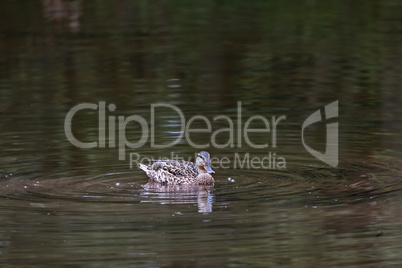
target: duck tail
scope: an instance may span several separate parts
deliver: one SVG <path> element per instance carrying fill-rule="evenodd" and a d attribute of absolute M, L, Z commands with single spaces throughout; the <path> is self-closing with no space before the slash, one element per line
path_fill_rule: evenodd
<path fill-rule="evenodd" d="M 149 170 L 149 166 L 141 163 L 139 163 L 139 168 L 146 172 L 150 171 Z"/>

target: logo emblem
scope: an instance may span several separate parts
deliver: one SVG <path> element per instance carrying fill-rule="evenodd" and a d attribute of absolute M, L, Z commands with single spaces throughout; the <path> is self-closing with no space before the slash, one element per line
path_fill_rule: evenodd
<path fill-rule="evenodd" d="M 338 123 L 326 123 L 326 148 L 325 153 L 322 153 L 313 149 L 307 145 L 304 140 L 304 132 L 305 128 L 315 123 L 323 120 L 322 118 L 320 110 L 317 110 L 307 118 L 304 122 L 302 126 L 302 142 L 307 151 L 315 157 L 333 167 L 337 167 L 338 163 Z M 338 117 L 338 100 L 325 106 L 325 118 L 324 120 L 329 120 L 329 119 Z"/>

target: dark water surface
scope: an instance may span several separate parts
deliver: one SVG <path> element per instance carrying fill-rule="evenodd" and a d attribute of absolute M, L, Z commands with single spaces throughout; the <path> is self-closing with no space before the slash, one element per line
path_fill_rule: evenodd
<path fill-rule="evenodd" d="M 401 183 L 402 121 L 402 1 L 301 1 L 296 4 L 290 1 L 211 1 L 203 3 L 188 1 L 82 1 L 45 0 L 41 1 L 1 1 L 0 9 L 0 266 L 81 267 L 312 267 L 402 267 L 402 187 Z M 179 187 L 147 184 L 147 176 L 130 160 L 176 156 L 193 159 L 200 149 L 191 144 L 211 144 L 208 150 L 217 161 L 226 157 L 228 165 L 215 164 L 215 187 Z M 212 133 L 192 133 L 167 149 L 152 146 L 150 132 L 142 147 L 119 150 L 119 133 L 132 143 L 138 142 L 145 134 L 138 123 L 132 122 L 119 132 L 117 119 L 135 115 L 143 117 L 149 126 L 155 126 L 154 142 L 159 145 L 172 143 L 182 134 L 180 116 L 170 108 L 156 108 L 152 124 L 151 104 L 170 104 L 180 108 L 187 124 L 193 115 L 201 115 L 210 120 L 212 132 L 229 126 L 226 120 L 212 120 L 222 114 L 234 121 L 234 145 L 218 148 L 212 145 Z M 330 120 L 339 123 L 339 165 L 334 168 L 313 157 L 302 144 L 301 125 L 311 113 L 336 100 L 339 104 L 339 117 Z M 105 136 L 98 127 L 99 110 L 79 111 L 72 121 L 72 133 L 79 141 L 105 143 L 104 148 L 77 148 L 65 136 L 65 119 L 69 110 L 81 102 L 100 106 L 114 104 L 115 109 L 106 109 Z M 256 144 L 268 144 L 269 148 L 259 149 L 248 145 L 243 134 L 239 141 L 237 129 L 239 117 L 243 125 L 253 115 L 260 115 L 268 119 L 271 128 L 271 117 L 287 116 L 277 126 L 276 138 L 271 133 L 251 133 L 249 139 Z M 317 123 L 305 131 L 305 141 L 312 149 L 325 152 L 326 128 L 324 123 Z M 271 154 L 271 167 L 242 164 L 246 158 L 268 159 Z M 229 131 L 215 136 L 217 144 L 228 143 Z M 195 119 L 191 128 L 206 128 L 206 123 Z M 264 127 L 258 119 L 249 127 L 258 128 Z M 274 165 L 273 157 L 277 163 L 284 159 L 285 169 Z M 108 121 L 116 122 L 115 132 Z"/>

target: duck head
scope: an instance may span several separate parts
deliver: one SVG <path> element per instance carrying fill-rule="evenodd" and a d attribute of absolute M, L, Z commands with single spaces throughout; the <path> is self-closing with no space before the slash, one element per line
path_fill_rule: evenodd
<path fill-rule="evenodd" d="M 212 169 L 210 165 L 210 157 L 209 153 L 205 151 L 201 151 L 198 155 L 196 160 L 196 164 L 199 170 L 202 171 L 206 172 L 210 174 L 214 174 L 215 173 Z"/>

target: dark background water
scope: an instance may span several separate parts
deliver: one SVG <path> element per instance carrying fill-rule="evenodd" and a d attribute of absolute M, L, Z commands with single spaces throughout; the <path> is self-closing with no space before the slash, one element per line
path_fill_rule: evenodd
<path fill-rule="evenodd" d="M 201 3 L 190 1 L 67 1 L 59 0 L 25 1 L 10 0 L 0 2 L 0 133 L 0 265 L 96 267 L 114 266 L 201 267 L 208 265 L 230 266 L 317 267 L 325 265 L 339 266 L 396 267 L 402 265 L 401 184 L 402 48 L 402 3 L 398 1 L 209 1 Z M 213 121 L 214 116 L 225 115 L 237 120 L 237 104 L 241 101 L 243 125 L 250 116 L 287 116 L 278 126 L 276 149 L 272 145 L 272 133 L 250 134 L 253 143 L 270 145 L 265 149 L 256 149 L 236 141 L 233 147 L 207 148 L 212 157 L 230 159 L 229 168 L 214 166 L 216 183 L 213 189 L 182 189 L 146 184 L 148 177 L 134 165 L 130 169 L 129 154 L 135 153 L 144 158 L 170 157 L 172 153 L 186 159 L 198 151 L 185 138 L 173 147 L 159 149 L 151 146 L 150 137 L 143 146 L 135 149 L 127 148 L 124 160 L 119 160 L 116 146 L 109 146 L 107 127 L 106 148 L 77 149 L 67 138 L 64 129 L 65 118 L 69 110 L 79 103 L 116 105 L 115 111 L 107 111 L 106 117 L 140 115 L 150 124 L 151 104 L 164 103 L 177 106 L 183 113 L 187 122 L 193 115 L 203 115 L 211 121 L 213 131 L 229 126 L 223 121 Z M 306 118 L 315 111 L 338 99 L 339 106 L 339 137 L 339 165 L 334 168 L 316 159 L 306 151 L 301 142 L 301 126 Z M 180 135 L 180 119 L 173 110 L 159 108 L 155 117 L 155 143 L 168 144 Z M 72 125 L 74 135 L 83 142 L 99 141 L 98 110 L 77 112 Z M 286 160 L 286 169 L 234 167 L 236 154 L 243 155 L 262 158 L 274 153 Z M 325 123 L 318 123 L 306 132 L 306 144 L 321 152 L 325 150 Z M 125 135 L 134 144 L 144 134 L 138 124 L 128 124 Z M 198 144 L 211 142 L 211 134 L 193 133 L 190 140 Z M 227 143 L 228 136 L 217 135 L 220 144 Z M 195 120 L 193 127 L 205 128 L 205 124 Z"/>

